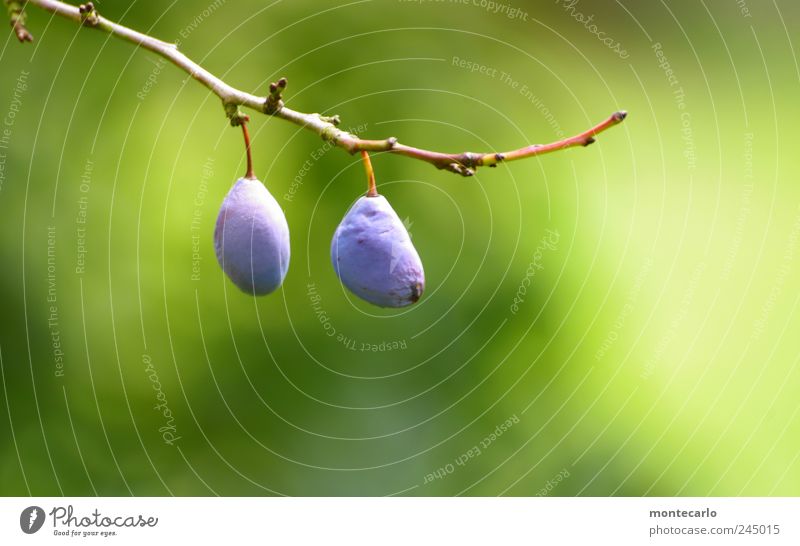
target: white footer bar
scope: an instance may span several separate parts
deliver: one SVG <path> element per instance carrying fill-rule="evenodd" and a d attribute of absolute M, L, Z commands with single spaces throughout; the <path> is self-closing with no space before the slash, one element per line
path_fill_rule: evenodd
<path fill-rule="evenodd" d="M 115 546 L 165 543 L 170 540 L 233 544 L 394 545 L 450 544 L 475 545 L 641 544 L 800 545 L 800 499 L 772 498 L 358 498 L 139 498 L 1 498 L 0 544 L 107 544 Z"/>

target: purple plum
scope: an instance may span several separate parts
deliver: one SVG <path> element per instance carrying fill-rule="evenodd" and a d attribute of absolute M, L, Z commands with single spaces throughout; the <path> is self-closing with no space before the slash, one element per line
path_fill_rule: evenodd
<path fill-rule="evenodd" d="M 290 255 L 289 230 L 284 213 L 275 199 L 260 180 L 245 177 L 238 180 L 227 194 L 222 204 L 216 224 L 214 236 L 216 256 L 223 270 L 235 285 L 247 294 L 262 295 L 271 293 L 280 286 L 288 270 Z"/>
<path fill-rule="evenodd" d="M 349 210 L 335 231 L 331 246 L 331 256 L 334 268 L 341 281 L 352 293 L 368 302 L 381 307 L 405 307 L 418 301 L 424 290 L 424 273 L 420 258 L 403 223 L 385 198 L 378 195 L 361 197 Z"/>

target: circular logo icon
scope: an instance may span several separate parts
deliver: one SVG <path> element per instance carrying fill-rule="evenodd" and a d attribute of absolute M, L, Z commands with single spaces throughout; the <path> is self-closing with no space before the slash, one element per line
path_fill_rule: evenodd
<path fill-rule="evenodd" d="M 43 509 L 37 506 L 30 506 L 22 511 L 20 518 L 20 526 L 23 532 L 27 534 L 33 534 L 40 530 L 44 523 L 45 519 L 45 513 Z"/>

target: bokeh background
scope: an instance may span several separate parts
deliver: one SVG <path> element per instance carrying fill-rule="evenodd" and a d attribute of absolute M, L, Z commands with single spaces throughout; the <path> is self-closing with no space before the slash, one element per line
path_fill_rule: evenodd
<path fill-rule="evenodd" d="M 446 151 L 504 150 L 572 135 L 624 108 L 631 116 L 592 146 L 483 170 L 467 180 L 400 156 L 374 156 L 380 189 L 405 221 L 426 267 L 427 291 L 420 303 L 402 311 L 374 308 L 345 293 L 329 263 L 330 236 L 349 206 L 366 188 L 358 159 L 324 147 L 319 137 L 279 120 L 253 115 L 251 126 L 257 173 L 284 208 L 292 232 L 292 262 L 286 282 L 276 294 L 257 299 L 241 294 L 223 275 L 214 258 L 212 232 L 219 204 L 245 166 L 240 132 L 228 125 L 218 98 L 171 65 L 131 45 L 31 8 L 29 25 L 37 42 L 20 46 L 7 32 L 0 53 L 0 216 L 1 492 L 13 495 L 800 495 L 800 312 L 800 196 L 796 125 L 800 117 L 797 48 L 800 5 L 790 0 L 712 2 L 691 0 L 550 1 L 210 1 L 99 3 L 103 15 L 168 41 L 180 40 L 182 51 L 238 88 L 261 94 L 280 76 L 288 77 L 287 104 L 299 110 L 335 114 L 365 138 L 396 136 L 406 144 Z"/>

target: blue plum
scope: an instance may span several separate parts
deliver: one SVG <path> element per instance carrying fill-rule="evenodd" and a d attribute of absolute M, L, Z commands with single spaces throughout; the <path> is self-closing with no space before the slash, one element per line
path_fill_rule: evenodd
<path fill-rule="evenodd" d="M 281 285 L 288 270 L 290 255 L 289 230 L 284 213 L 275 199 L 260 180 L 244 177 L 236 182 L 223 201 L 216 224 L 214 236 L 216 256 L 223 270 L 235 285 L 247 294 L 262 295 L 271 293 Z"/>
<path fill-rule="evenodd" d="M 405 307 L 418 301 L 424 290 L 424 273 L 420 258 L 403 223 L 385 198 L 378 195 L 361 197 L 349 210 L 335 231 L 331 246 L 331 257 L 335 271 L 344 285 L 357 296 L 375 305 L 383 307 Z"/>

